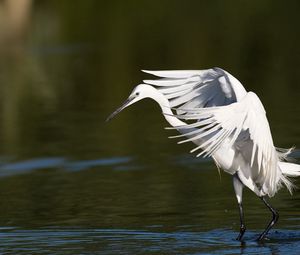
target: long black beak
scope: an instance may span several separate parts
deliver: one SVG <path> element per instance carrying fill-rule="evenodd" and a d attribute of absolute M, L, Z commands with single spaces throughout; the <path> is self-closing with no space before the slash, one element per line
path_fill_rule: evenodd
<path fill-rule="evenodd" d="M 125 108 L 127 107 L 130 102 L 134 99 L 134 97 L 130 97 L 132 98 L 129 98 L 117 109 L 110 115 L 109 116 L 106 120 L 106 122 L 110 121 L 113 118 L 120 112 Z"/>

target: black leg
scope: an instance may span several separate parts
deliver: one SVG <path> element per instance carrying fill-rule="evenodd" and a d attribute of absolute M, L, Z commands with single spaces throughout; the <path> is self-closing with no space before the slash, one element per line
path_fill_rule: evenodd
<path fill-rule="evenodd" d="M 266 201 L 265 197 L 260 197 L 261 199 L 268 208 L 272 213 L 272 219 L 266 228 L 261 234 L 258 238 L 257 240 L 259 241 L 263 240 L 268 233 L 269 231 L 274 225 L 278 220 L 279 219 L 279 215 L 277 211 Z"/>
<path fill-rule="evenodd" d="M 240 224 L 240 232 L 236 240 L 241 241 L 246 229 L 244 222 L 244 218 L 242 200 L 242 194 L 244 185 L 242 183 L 239 178 L 237 174 L 236 173 L 233 177 L 233 183 L 234 189 L 238 203 L 239 208 Z"/>
<path fill-rule="evenodd" d="M 243 207 L 242 203 L 240 203 L 238 204 L 239 208 L 240 222 L 240 232 L 237 238 L 236 239 L 236 240 L 241 241 L 242 238 L 246 230 L 246 228 L 244 222 L 244 218 Z"/>

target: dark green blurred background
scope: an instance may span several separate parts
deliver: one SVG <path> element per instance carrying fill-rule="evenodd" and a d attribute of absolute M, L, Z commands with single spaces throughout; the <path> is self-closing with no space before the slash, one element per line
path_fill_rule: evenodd
<path fill-rule="evenodd" d="M 171 144 L 165 139 L 166 135 L 160 128 L 164 123 L 156 107 L 148 102 L 144 102 L 123 114 L 116 121 L 105 126 L 103 121 L 108 114 L 125 99 L 133 87 L 146 77 L 138 70 L 143 69 L 203 69 L 215 66 L 224 68 L 240 79 L 247 89 L 255 91 L 262 99 L 268 112 L 277 144 L 287 146 L 294 144 L 295 140 L 280 139 L 280 134 L 287 133 L 299 134 L 295 125 L 285 124 L 290 121 L 300 121 L 294 113 L 299 95 L 299 1 L 161 1 L 54 1 L 8 0 L 0 2 L 0 87 L 1 105 L 0 148 L 1 154 L 10 156 L 23 157 L 47 155 L 89 156 L 89 154 L 111 156 L 122 153 L 137 153 L 146 146 L 136 140 L 148 139 L 155 132 L 154 140 L 147 147 L 156 147 L 163 151 Z"/>
<path fill-rule="evenodd" d="M 148 1 L 130 1 L 2 0 L 0 4 L 0 156 L 0 224 L 4 226 L 81 226 L 141 228 L 158 224 L 169 227 L 190 224 L 201 230 L 206 229 L 237 227 L 238 219 L 230 176 L 221 173 L 221 181 L 213 162 L 209 160 L 197 160 L 187 153 L 193 146 L 189 144 L 180 147 L 166 137 L 175 133 L 163 129 L 167 124 L 163 118 L 157 105 L 147 100 L 127 109 L 110 123 L 104 123 L 105 118 L 126 99 L 133 87 L 149 76 L 139 71 L 143 69 L 204 69 L 216 66 L 226 69 L 241 81 L 247 89 L 257 93 L 265 105 L 276 145 L 280 147 L 300 146 L 299 74 L 300 58 L 299 1 L 244 0 L 238 1 L 179 1 L 174 0 Z M 247 193 L 249 197 L 248 210 L 250 227 L 263 228 L 268 213 L 252 194 Z M 297 192 L 293 200 L 284 190 L 274 202 L 283 212 L 284 217 L 299 217 L 300 197 Z M 282 223 L 282 227 L 294 225 L 291 221 Z M 299 150 L 293 155 L 299 159 Z M 260 211 L 263 216 L 254 213 Z"/>

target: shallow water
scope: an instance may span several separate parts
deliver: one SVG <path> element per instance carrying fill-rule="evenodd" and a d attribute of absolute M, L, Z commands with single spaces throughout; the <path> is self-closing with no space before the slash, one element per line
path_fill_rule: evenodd
<path fill-rule="evenodd" d="M 158 163 L 141 162 L 133 157 L 108 158 L 77 161 L 64 158 L 43 158 L 2 164 L 0 184 L 1 203 L 0 232 L 1 242 L 0 251 L 12 254 L 27 254 L 31 253 L 46 254 L 192 254 L 279 254 L 286 253 L 297 254 L 297 248 L 300 244 L 300 196 L 298 191 L 292 197 L 283 190 L 271 201 L 279 211 L 282 218 L 263 243 L 257 243 L 255 240 L 270 218 L 270 213 L 252 193 L 245 191 L 245 215 L 248 229 L 242 243 L 235 240 L 239 226 L 238 213 L 229 175 L 221 174 L 221 180 L 212 162 L 192 158 L 189 154 L 178 154 L 175 164 L 173 158 L 158 156 Z M 160 168 L 155 167 L 162 164 Z"/>
<path fill-rule="evenodd" d="M 235 241 L 231 230 L 219 229 L 203 232 L 194 232 L 184 227 L 179 230 L 171 232 L 153 231 L 153 229 L 138 230 L 116 229 L 80 229 L 74 228 L 68 229 L 55 228 L 45 229 L 23 230 L 11 228 L 1 230 L 1 238 L 3 243 L 0 248 L 0 251 L 22 254 L 27 254 L 33 252 L 37 252 L 40 254 L 141 254 L 287 254 L 298 254 L 298 250 L 300 242 L 300 231 L 295 231 L 279 230 L 275 233 L 271 235 L 272 241 L 266 241 L 258 245 L 256 242 L 246 239 L 242 244 Z M 252 238 L 256 233 L 251 232 Z"/>
<path fill-rule="evenodd" d="M 190 144 L 178 145 L 167 137 L 176 133 L 162 128 L 168 126 L 156 105 L 148 99 L 126 110 L 109 123 L 104 122 L 107 116 L 126 99 L 133 87 L 148 76 L 140 73 L 139 69 L 200 69 L 217 66 L 227 69 L 244 83 L 246 88 L 257 93 L 265 105 L 275 142 L 278 147 L 297 147 L 292 156 L 300 162 L 300 121 L 298 60 L 299 52 L 298 16 L 299 3 L 266 5 L 263 1 L 237 2 L 233 7 L 220 1 L 191 1 L 191 5 L 182 5 L 182 1 L 160 1 L 159 7 L 155 2 L 113 1 L 105 4 L 101 1 L 77 1 L 71 6 L 63 1 L 35 1 L 21 27 L 15 26 L 8 31 L 16 33 L 11 36 L 4 28 L 11 25 L 9 15 L 0 17 L 0 204 L 0 254 L 298 254 L 300 242 L 300 190 L 295 190 L 293 197 L 283 188 L 270 202 L 280 213 L 279 221 L 263 243 L 257 243 L 255 239 L 270 220 L 270 213 L 253 193 L 245 189 L 244 206 L 247 230 L 242 243 L 235 240 L 239 227 L 238 212 L 230 175 L 218 171 L 211 159 L 196 158 L 187 152 L 194 147 Z M 5 12 L 0 2 L 0 14 Z M 300 178 L 294 182 L 300 187 Z"/>

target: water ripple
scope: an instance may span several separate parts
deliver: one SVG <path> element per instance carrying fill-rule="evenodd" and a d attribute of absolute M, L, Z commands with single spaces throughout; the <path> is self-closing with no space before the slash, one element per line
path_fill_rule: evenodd
<path fill-rule="evenodd" d="M 88 160 L 84 160 L 70 161 L 65 158 L 61 157 L 46 157 L 44 158 L 36 158 L 22 161 L 12 162 L 1 162 L 0 169 L 0 177 L 2 177 L 20 174 L 27 173 L 36 170 L 54 168 L 62 168 L 66 170 L 73 171 L 79 171 L 88 169 L 94 167 L 99 167 L 108 166 L 116 168 L 116 170 L 120 168 L 125 169 L 131 169 L 127 164 L 132 161 L 132 157 L 118 157 L 104 158 Z"/>
<path fill-rule="evenodd" d="M 244 242 L 240 243 L 234 239 L 234 233 L 229 229 L 216 229 L 205 232 L 186 231 L 166 232 L 156 232 L 145 230 L 111 229 L 86 229 L 74 228 L 66 229 L 56 228 L 29 230 L 14 228 L 0 228 L 0 236 L 2 241 L 0 245 L 0 251 L 23 254 L 34 253 L 37 249 L 40 254 L 61 254 L 61 250 L 67 250 L 72 254 L 151 254 L 155 253 L 160 254 L 258 254 L 297 254 L 297 248 L 300 244 L 300 231 L 284 230 L 277 231 L 270 234 L 270 240 L 264 242 L 260 244 L 254 241 L 258 234 L 254 232 L 247 232 L 248 236 Z"/>

